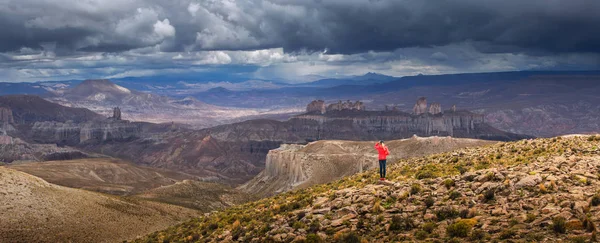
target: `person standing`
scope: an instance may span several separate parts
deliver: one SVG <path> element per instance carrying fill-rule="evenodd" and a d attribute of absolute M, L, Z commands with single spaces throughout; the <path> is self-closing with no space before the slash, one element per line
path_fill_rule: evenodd
<path fill-rule="evenodd" d="M 386 159 L 388 154 L 389 156 L 389 150 L 386 145 L 385 145 L 383 140 L 380 140 L 379 142 L 375 144 L 375 149 L 378 151 L 379 155 L 379 165 L 380 181 L 385 181 L 386 175 Z"/>

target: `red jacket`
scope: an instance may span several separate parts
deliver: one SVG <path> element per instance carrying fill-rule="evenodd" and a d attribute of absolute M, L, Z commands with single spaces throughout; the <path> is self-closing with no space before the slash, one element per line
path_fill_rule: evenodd
<path fill-rule="evenodd" d="M 378 143 L 375 144 L 375 150 L 376 148 L 379 154 L 379 160 L 386 160 L 387 155 L 389 155 L 389 151 L 387 147 L 387 146 L 384 145 L 382 146 Z"/>

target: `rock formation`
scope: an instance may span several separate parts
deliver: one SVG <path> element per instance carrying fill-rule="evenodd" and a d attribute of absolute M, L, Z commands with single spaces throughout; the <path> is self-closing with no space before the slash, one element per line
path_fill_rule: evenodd
<path fill-rule="evenodd" d="M 53 122 L 49 121 L 43 122 L 36 122 L 32 128 L 31 138 L 35 141 L 41 143 L 53 143 L 73 145 L 77 145 L 84 142 L 94 142 L 117 141 L 129 140 L 139 138 L 141 130 L 139 124 L 126 121 L 108 121 L 94 121 L 83 123 L 63 122 Z"/>
<path fill-rule="evenodd" d="M 315 100 L 308 104 L 306 109 L 307 113 L 315 113 L 324 114 L 326 111 L 326 106 L 324 101 L 322 100 Z"/>
<path fill-rule="evenodd" d="M 354 102 L 354 103 L 349 100 L 345 102 L 339 101 L 338 102 L 338 103 L 331 104 L 326 108 L 326 112 L 342 111 L 347 110 L 356 110 L 360 111 L 365 110 L 365 107 L 363 103 L 359 101 Z"/>
<path fill-rule="evenodd" d="M 11 109 L 6 107 L 0 107 L 0 124 L 9 123 L 9 124 L 14 123 L 14 119 L 13 114 Z"/>
<path fill-rule="evenodd" d="M 115 120 L 121 120 L 121 111 L 119 107 L 115 107 L 114 109 L 113 107 L 113 116 L 111 118 Z"/>
<path fill-rule="evenodd" d="M 13 142 L 13 138 L 5 134 L 0 133 L 0 145 L 7 145 L 15 143 Z"/>
<path fill-rule="evenodd" d="M 239 188 L 251 194 L 262 196 L 271 196 L 275 194 L 292 190 L 298 188 L 305 188 L 312 185 L 328 183 L 337 179 L 365 171 L 370 169 L 377 168 L 377 154 L 373 148 L 373 142 L 328 140 L 314 142 L 304 145 L 298 145 L 284 144 L 279 148 L 269 151 L 266 160 L 265 170 L 249 182 Z M 460 139 L 445 137 L 434 137 L 426 138 L 415 137 L 408 139 L 387 141 L 387 145 L 390 149 L 389 161 L 392 163 L 402 158 L 419 157 L 435 153 L 445 152 L 465 147 L 489 144 L 495 142 L 472 139 Z"/>
<path fill-rule="evenodd" d="M 427 112 L 427 101 L 426 97 L 420 97 L 415 105 L 413 109 L 413 113 L 416 115 L 418 115 L 423 114 Z"/>
<path fill-rule="evenodd" d="M 434 104 L 433 102 L 429 108 L 429 113 L 433 115 L 441 114 L 442 112 L 441 104 L 440 104 L 436 102 L 434 102 Z"/>
<path fill-rule="evenodd" d="M 451 109 L 452 112 L 456 112 L 457 108 L 456 109 L 456 105 L 453 105 Z"/>

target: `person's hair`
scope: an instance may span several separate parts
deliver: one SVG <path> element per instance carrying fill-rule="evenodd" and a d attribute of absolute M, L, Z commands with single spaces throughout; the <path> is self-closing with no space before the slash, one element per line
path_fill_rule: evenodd
<path fill-rule="evenodd" d="M 380 140 L 379 143 L 382 144 L 385 142 L 382 140 Z"/>

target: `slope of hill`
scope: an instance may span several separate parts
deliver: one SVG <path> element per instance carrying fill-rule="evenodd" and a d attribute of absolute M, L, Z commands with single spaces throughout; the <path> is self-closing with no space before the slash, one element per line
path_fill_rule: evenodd
<path fill-rule="evenodd" d="M 311 142 L 307 145 L 282 145 L 279 149 L 271 150 L 267 156 L 265 170 L 250 181 L 239 188 L 255 195 L 268 196 L 298 188 L 306 188 L 313 185 L 327 183 L 354 174 L 378 167 L 378 158 L 372 142 L 344 141 L 324 141 Z M 396 140 L 386 142 L 391 154 L 387 157 L 391 164 L 402 158 L 420 157 L 432 154 L 446 152 L 467 147 L 474 147 L 494 143 L 493 141 L 444 137 L 433 137 L 421 138 L 416 136 L 410 139 Z"/>
<path fill-rule="evenodd" d="M 78 189 L 68 188 L 51 184 L 37 177 L 0 166 L 0 242 L 113 242 L 131 239 L 174 224 L 198 215 L 197 211 L 176 206 L 130 198 L 121 198 Z"/>
<path fill-rule="evenodd" d="M 319 185 L 234 207 L 219 213 L 193 220 L 150 235 L 138 242 L 165 240 L 175 241 L 192 240 L 204 242 L 234 241 L 265 242 L 288 242 L 292 241 L 337 242 L 445 241 L 449 242 L 474 241 L 513 241 L 558 242 L 571 240 L 581 242 L 597 239 L 597 226 L 600 222 L 600 195 L 598 191 L 600 168 L 599 136 L 567 136 L 558 138 L 527 140 L 497 144 L 475 148 L 468 148 L 421 158 L 402 159 L 389 168 L 389 182 L 379 183 L 375 171 L 357 174 L 325 185 Z"/>
<path fill-rule="evenodd" d="M 174 184 L 179 181 L 196 178 L 194 176 L 183 173 L 161 169 L 137 166 L 118 159 L 106 158 L 96 158 L 92 159 L 85 159 L 58 161 L 49 161 L 41 163 L 29 163 L 9 165 L 8 168 L 24 172 L 41 178 L 51 183 L 58 185 L 95 191 L 117 195 L 131 195 L 162 186 L 166 186 Z"/>
<path fill-rule="evenodd" d="M 12 112 L 15 124 L 31 124 L 40 121 L 46 121 L 67 122 L 65 121 L 81 122 L 99 119 L 104 119 L 104 117 L 84 108 L 75 108 L 62 106 L 43 99 L 38 96 L 26 95 L 9 95 L 5 96 L 0 96 L 0 107 L 8 107 Z"/>
<path fill-rule="evenodd" d="M 144 192 L 135 196 L 150 200 L 157 201 L 199 210 L 203 212 L 210 212 L 216 210 L 221 210 L 228 207 L 248 202 L 256 199 L 256 197 L 238 190 L 222 184 L 198 181 L 190 180 L 185 180 L 171 185 L 155 188 Z"/>

